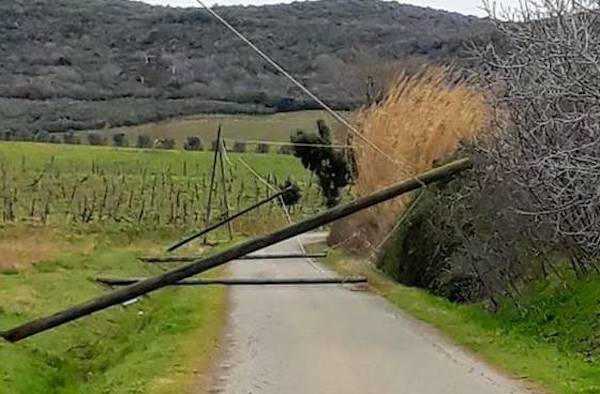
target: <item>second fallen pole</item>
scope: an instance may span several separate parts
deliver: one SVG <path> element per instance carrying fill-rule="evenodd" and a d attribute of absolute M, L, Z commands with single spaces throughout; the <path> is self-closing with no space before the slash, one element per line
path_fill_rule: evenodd
<path fill-rule="evenodd" d="M 236 213 L 230 217 L 225 218 L 222 220 L 214 224 L 209 226 L 197 233 L 175 244 L 167 249 L 167 252 L 172 252 L 212 231 L 256 209 L 261 206 L 266 204 L 282 196 L 290 190 L 289 188 L 281 191 L 251 206 Z"/>
<path fill-rule="evenodd" d="M 181 287 L 192 286 L 208 286 L 212 285 L 229 286 L 289 286 L 296 285 L 300 286 L 313 285 L 350 284 L 368 283 L 367 279 L 363 277 L 349 277 L 345 278 L 298 278 L 276 279 L 263 279 L 259 278 L 241 279 L 185 279 L 169 286 L 177 286 Z M 128 286 L 139 282 L 145 280 L 144 278 L 97 278 L 97 282 L 105 285 L 118 287 L 121 286 Z"/>
<path fill-rule="evenodd" d="M 300 259 L 321 259 L 327 257 L 327 253 L 317 253 L 313 254 L 276 254 L 254 255 L 243 256 L 235 260 L 277 260 Z M 147 263 L 157 264 L 162 263 L 174 263 L 191 262 L 201 260 L 205 256 L 171 256 L 167 257 L 139 257 L 138 260 Z"/>

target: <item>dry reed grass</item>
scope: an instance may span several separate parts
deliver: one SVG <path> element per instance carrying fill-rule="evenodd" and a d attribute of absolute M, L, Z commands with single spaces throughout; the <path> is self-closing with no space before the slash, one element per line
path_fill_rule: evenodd
<path fill-rule="evenodd" d="M 488 128 L 490 113 L 483 93 L 473 88 L 468 81 L 452 82 L 452 71 L 446 68 L 430 67 L 411 77 L 401 76 L 389 90 L 383 101 L 361 110 L 354 117 L 364 136 L 380 148 L 397 163 L 392 163 L 389 159 L 364 144 L 359 144 L 356 155 L 358 169 L 355 190 L 358 195 L 368 194 L 432 168 L 437 161 L 443 160 L 456 152 L 461 143 L 472 139 Z M 389 234 L 400 213 L 404 210 L 409 199 L 405 198 L 386 203 L 354 216 L 335 227 L 332 242 L 339 242 L 353 236 L 352 249 L 365 252 L 377 245 Z"/>
<path fill-rule="evenodd" d="M 38 262 L 53 258 L 57 253 L 59 249 L 59 245 L 52 240 L 45 238 L 43 234 L 33 231 L 29 234 L 23 235 L 19 238 L 5 239 L 0 239 L 0 269 L 13 269 L 17 270 L 27 268 Z"/>

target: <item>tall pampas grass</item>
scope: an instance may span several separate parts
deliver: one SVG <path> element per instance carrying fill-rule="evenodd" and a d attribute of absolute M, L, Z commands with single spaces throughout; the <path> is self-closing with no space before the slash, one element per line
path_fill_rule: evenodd
<path fill-rule="evenodd" d="M 383 151 L 384 155 L 363 143 L 356 141 L 355 158 L 358 171 L 355 187 L 356 194 L 365 195 L 428 170 L 435 166 L 436 162 L 447 158 L 456 152 L 462 142 L 470 141 L 488 129 L 490 114 L 484 94 L 470 85 L 469 81 L 452 81 L 452 71 L 446 68 L 431 67 L 412 77 L 402 76 L 389 88 L 384 99 L 380 102 L 356 112 L 355 121 L 364 136 Z M 342 223 L 342 234 L 334 235 L 334 242 L 352 236 L 371 249 L 385 238 L 408 203 L 409 198 L 401 198 L 363 212 Z M 333 231 L 340 231 L 337 225 Z M 362 232 L 357 236 L 356 231 Z"/>

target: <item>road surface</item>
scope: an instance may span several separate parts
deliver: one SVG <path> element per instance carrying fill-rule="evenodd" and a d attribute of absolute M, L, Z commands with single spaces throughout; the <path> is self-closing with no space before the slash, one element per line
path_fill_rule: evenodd
<path fill-rule="evenodd" d="M 527 393 L 523 388 L 450 344 L 431 330 L 403 314 L 379 297 L 367 292 L 358 292 L 342 286 L 278 287 L 233 287 L 230 294 L 232 303 L 223 354 L 213 374 L 209 389 L 209 393 L 238 394 L 315 394 L 319 393 L 368 394 L 488 394 Z M 335 275 L 318 264 L 305 260 L 239 261 L 231 264 L 231 276 L 237 278 L 266 278 L 319 277 Z M 297 238 L 266 249 L 260 253 L 302 252 Z"/>

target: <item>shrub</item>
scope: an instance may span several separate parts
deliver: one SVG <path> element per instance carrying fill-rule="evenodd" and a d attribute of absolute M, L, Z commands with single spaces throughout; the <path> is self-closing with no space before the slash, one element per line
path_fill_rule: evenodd
<path fill-rule="evenodd" d="M 77 135 L 72 131 L 67 131 L 63 136 L 63 142 L 66 144 L 80 144 L 81 142 L 81 140 L 79 136 Z"/>
<path fill-rule="evenodd" d="M 292 155 L 294 152 L 293 146 L 287 145 L 283 145 L 278 149 L 278 153 L 284 155 Z"/>
<path fill-rule="evenodd" d="M 44 130 L 40 131 L 35 134 L 34 138 L 36 142 L 47 143 L 50 141 L 50 134 L 48 131 Z"/>
<path fill-rule="evenodd" d="M 153 144 L 151 139 L 148 135 L 144 134 L 141 134 L 137 136 L 136 147 L 139 148 L 145 149 L 152 148 Z"/>
<path fill-rule="evenodd" d="M 175 148 L 175 140 L 172 138 L 161 138 L 154 141 L 154 147 L 157 149 L 161 149 L 170 150 Z"/>
<path fill-rule="evenodd" d="M 35 135 L 31 132 L 27 130 L 22 130 L 17 132 L 13 135 L 13 139 L 19 141 L 34 141 L 35 139 Z"/>
<path fill-rule="evenodd" d="M 549 245 L 570 257 L 575 273 L 582 274 L 589 270 L 600 270 L 595 264 L 600 254 L 600 201 L 599 197 L 600 167 L 598 158 L 600 135 L 599 109 L 598 105 L 600 54 L 599 18 L 596 1 L 549 0 L 519 9 L 513 15 L 502 15 L 496 25 L 511 45 L 506 48 L 488 46 L 480 48 L 477 53 L 481 64 L 483 81 L 490 91 L 497 93 L 491 98 L 496 110 L 498 128 L 495 142 L 484 152 L 497 172 L 496 181 L 513 184 L 514 195 L 509 196 L 513 211 L 520 212 L 523 225 L 529 222 L 533 229 L 527 233 L 532 243 Z"/>
<path fill-rule="evenodd" d="M 233 152 L 238 153 L 245 153 L 247 150 L 247 143 L 243 141 L 235 141 L 233 148 Z"/>
<path fill-rule="evenodd" d="M 260 143 L 257 145 L 256 152 L 257 153 L 262 154 L 266 154 L 270 152 L 270 145 L 266 143 Z"/>
<path fill-rule="evenodd" d="M 118 134 L 113 134 L 112 139 L 113 146 L 118 147 L 125 147 L 129 145 L 128 138 L 126 134 L 122 133 L 116 133 Z"/>
<path fill-rule="evenodd" d="M 200 138 L 198 137 L 193 136 L 189 136 L 184 144 L 184 150 L 189 151 L 200 151 L 204 150 L 204 147 L 202 142 Z"/>
<path fill-rule="evenodd" d="M 338 204 L 341 198 L 341 189 L 350 183 L 352 176 L 348 163 L 341 152 L 336 151 L 330 147 L 331 143 L 331 131 L 323 120 L 317 122 L 318 133 L 306 133 L 302 131 L 298 131 L 295 136 L 291 136 L 291 141 L 294 145 L 294 153 L 296 157 L 300 158 L 304 167 L 308 169 L 317 175 L 322 193 L 325 198 L 326 206 L 332 207 Z"/>
<path fill-rule="evenodd" d="M 90 145 L 100 146 L 101 145 L 106 145 L 106 138 L 103 136 L 97 133 L 88 133 L 86 137 L 89 144 Z"/>

